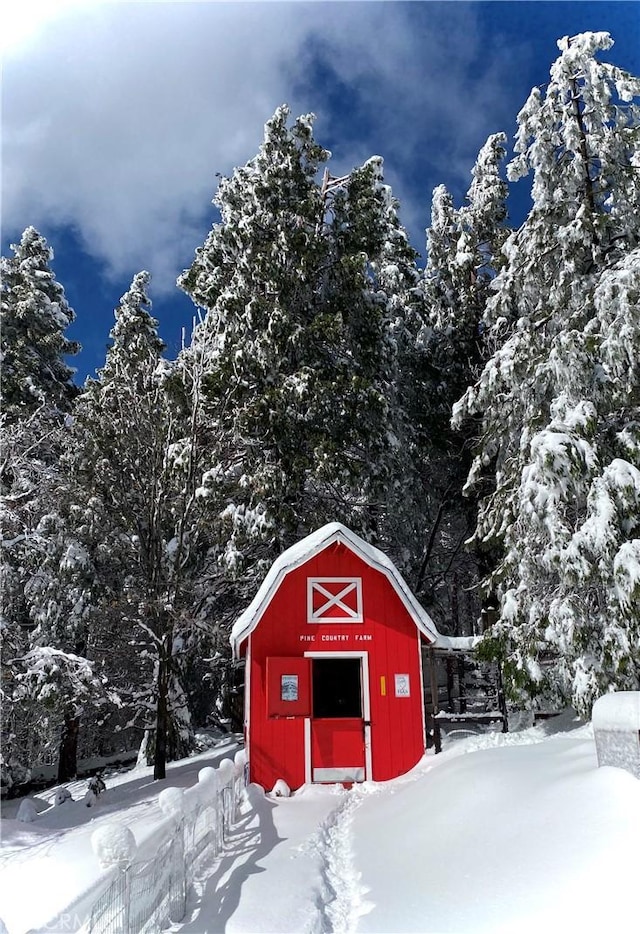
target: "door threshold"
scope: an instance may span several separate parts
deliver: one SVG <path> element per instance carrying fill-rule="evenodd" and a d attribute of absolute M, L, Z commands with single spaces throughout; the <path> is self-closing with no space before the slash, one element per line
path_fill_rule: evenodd
<path fill-rule="evenodd" d="M 343 767 L 339 768 L 313 768 L 313 783 L 358 782 L 363 782 L 365 779 L 365 771 L 364 767 Z"/>

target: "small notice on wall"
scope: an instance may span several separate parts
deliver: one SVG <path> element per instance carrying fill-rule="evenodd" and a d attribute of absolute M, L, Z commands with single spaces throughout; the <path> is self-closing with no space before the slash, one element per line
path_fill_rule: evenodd
<path fill-rule="evenodd" d="M 410 697 L 410 678 L 409 674 L 395 674 L 395 697 Z"/>
<path fill-rule="evenodd" d="M 298 701 L 299 696 L 298 687 L 298 676 L 291 674 L 285 674 L 281 676 L 281 701 Z"/>

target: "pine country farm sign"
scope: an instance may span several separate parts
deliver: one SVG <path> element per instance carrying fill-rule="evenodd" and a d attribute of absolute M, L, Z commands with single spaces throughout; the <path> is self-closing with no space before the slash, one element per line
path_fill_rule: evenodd
<path fill-rule="evenodd" d="M 298 637 L 300 642 L 311 643 L 318 641 L 323 642 L 339 642 L 343 643 L 354 642 L 372 642 L 374 637 L 370 634 L 352 633 L 346 634 L 342 633 L 338 634 L 324 633 L 318 637 L 314 634 L 302 634 Z"/>

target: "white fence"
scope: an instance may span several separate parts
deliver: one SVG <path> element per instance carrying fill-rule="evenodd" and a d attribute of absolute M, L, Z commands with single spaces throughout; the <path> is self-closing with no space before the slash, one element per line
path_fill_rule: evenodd
<path fill-rule="evenodd" d="M 107 871 L 96 888 L 85 895 L 60 918 L 75 918 L 75 925 L 64 930 L 78 930 L 78 923 L 83 934 L 152 934 L 172 922 L 179 922 L 185 917 L 189 882 L 203 865 L 220 853 L 226 835 L 236 819 L 236 811 L 246 784 L 247 765 L 245 751 L 238 751 L 234 760 L 224 759 L 216 770 L 209 767 L 199 771 L 197 784 L 188 789 L 168 788 L 160 793 L 158 800 L 162 815 L 155 831 L 138 848 L 132 833 L 124 824 L 112 823 L 99 828 L 92 837 L 93 848 L 101 864 Z"/>

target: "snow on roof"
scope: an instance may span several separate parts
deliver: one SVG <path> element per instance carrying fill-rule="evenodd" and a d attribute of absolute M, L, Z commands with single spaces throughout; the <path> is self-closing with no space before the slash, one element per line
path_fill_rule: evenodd
<path fill-rule="evenodd" d="M 253 600 L 236 621 L 232 629 L 230 638 L 235 658 L 239 653 L 239 647 L 255 628 L 285 575 L 334 543 L 340 542 L 364 560 L 367 564 L 384 574 L 393 586 L 420 632 L 436 645 L 441 638 L 434 623 L 418 602 L 396 567 L 384 553 L 364 540 L 340 523 L 332 522 L 322 527 L 289 548 L 278 557 L 271 567 Z"/>
<path fill-rule="evenodd" d="M 477 635 L 471 636 L 450 636 L 439 634 L 433 647 L 444 651 L 455 652 L 471 652 L 481 641 L 482 637 Z"/>
<path fill-rule="evenodd" d="M 622 691 L 606 694 L 596 700 L 592 712 L 592 721 L 594 730 L 601 730 L 618 732 L 623 731 L 640 731 L 640 691 Z"/>

